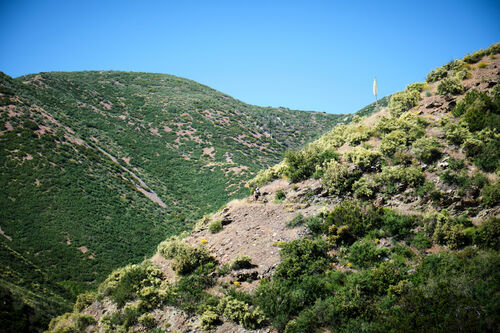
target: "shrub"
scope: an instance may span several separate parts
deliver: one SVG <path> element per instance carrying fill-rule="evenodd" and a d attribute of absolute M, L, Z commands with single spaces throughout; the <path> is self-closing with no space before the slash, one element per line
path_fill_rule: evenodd
<path fill-rule="evenodd" d="M 378 184 L 386 186 L 386 190 L 392 188 L 396 185 L 401 185 L 401 190 L 409 186 L 414 188 L 418 186 L 423 183 L 425 179 L 425 175 L 420 167 L 414 166 L 407 167 L 397 166 L 388 166 L 382 168 L 382 173 L 375 175 L 375 180 Z"/>
<path fill-rule="evenodd" d="M 245 328 L 254 329 L 261 327 L 265 320 L 264 314 L 260 308 L 256 307 L 252 309 L 249 305 L 241 301 L 234 299 L 231 297 L 223 297 L 220 301 L 217 307 L 217 311 L 223 315 L 227 319 L 231 321 L 244 326 Z"/>
<path fill-rule="evenodd" d="M 465 89 L 462 84 L 460 79 L 455 77 L 451 78 L 446 78 L 444 79 L 438 84 L 437 89 L 438 94 L 443 95 L 455 95 L 463 93 Z"/>
<path fill-rule="evenodd" d="M 293 228 L 304 224 L 305 223 L 305 219 L 303 215 L 300 213 L 296 214 L 291 220 L 286 223 L 286 226 L 290 228 Z"/>
<path fill-rule="evenodd" d="M 474 243 L 481 247 L 486 248 L 490 248 L 498 251 L 500 248 L 500 219 L 496 218 L 490 218 L 482 223 L 476 232 L 473 237 Z"/>
<path fill-rule="evenodd" d="M 375 191 L 377 187 L 375 182 L 372 178 L 368 178 L 365 174 L 360 179 L 353 183 L 352 189 L 356 198 L 364 199 L 368 199 L 373 197 L 375 193 Z"/>
<path fill-rule="evenodd" d="M 484 187 L 481 192 L 482 198 L 482 202 L 488 207 L 493 207 L 500 203 L 500 182 L 497 181 L 495 182 L 485 186 Z"/>
<path fill-rule="evenodd" d="M 497 115 L 499 112 L 498 107 L 486 93 L 473 90 L 465 94 L 464 98 L 460 100 L 452 111 L 455 116 L 459 117 L 463 117 L 463 119 L 467 124 L 469 129 L 473 132 L 478 131 L 486 127 L 493 128 L 498 128 L 499 123 Z"/>
<path fill-rule="evenodd" d="M 275 200 L 278 201 L 283 201 L 286 197 L 286 196 L 285 192 L 281 189 L 277 191 L 275 195 Z"/>
<path fill-rule="evenodd" d="M 426 82 L 430 83 L 438 81 L 446 77 L 447 77 L 448 73 L 447 70 L 442 67 L 438 68 L 437 68 L 429 73 L 426 78 Z"/>
<path fill-rule="evenodd" d="M 255 177 L 247 183 L 249 188 L 253 188 L 264 185 L 270 182 L 275 179 L 277 179 L 285 175 L 285 168 L 286 168 L 284 163 L 280 163 L 276 165 L 267 169 L 260 170 Z"/>
<path fill-rule="evenodd" d="M 411 230 L 414 226 L 416 221 L 416 217 L 409 215 L 403 215 L 397 214 L 390 210 L 385 210 L 385 213 L 382 218 L 382 224 L 383 224 L 382 228 L 388 232 L 389 234 L 399 238 L 403 238 L 408 235 L 409 235 Z"/>
<path fill-rule="evenodd" d="M 380 150 L 384 155 L 389 157 L 393 155 L 396 151 L 405 149 L 408 139 L 407 133 L 402 130 L 396 130 L 384 136 L 381 142 L 380 146 Z"/>
<path fill-rule="evenodd" d="M 345 133 L 345 137 L 346 143 L 352 146 L 357 145 L 369 139 L 372 134 L 372 132 L 371 128 L 363 125 L 353 125 L 355 124 L 347 126 Z"/>
<path fill-rule="evenodd" d="M 338 155 L 335 151 L 328 149 L 321 149 L 320 147 L 313 145 L 309 145 L 303 150 L 293 151 L 295 150 L 288 150 L 285 154 L 284 162 L 286 166 L 284 170 L 285 174 L 290 180 L 292 182 L 296 182 L 308 178 L 314 174 L 318 166 L 320 166 L 324 163 L 338 157 Z"/>
<path fill-rule="evenodd" d="M 483 141 L 472 137 L 468 137 L 464 142 L 461 147 L 464 151 L 465 152 L 467 157 L 473 157 L 479 155 L 484 149 L 485 145 Z"/>
<path fill-rule="evenodd" d="M 349 260 L 357 266 L 360 267 L 370 267 L 375 263 L 381 261 L 386 254 L 385 250 L 377 248 L 374 241 L 369 239 L 365 238 L 354 243 L 350 246 L 347 258 Z"/>
<path fill-rule="evenodd" d="M 85 332 L 88 326 L 96 324 L 95 318 L 91 316 L 86 314 L 76 313 L 66 313 L 58 317 L 52 319 L 49 324 L 47 333 L 76 333 Z"/>
<path fill-rule="evenodd" d="M 209 228 L 208 228 L 211 233 L 216 233 L 220 232 L 223 228 L 222 221 L 218 220 L 213 222 L 209 225 Z"/>
<path fill-rule="evenodd" d="M 345 155 L 348 161 L 353 163 L 362 170 L 365 171 L 374 170 L 378 170 L 380 166 L 380 162 L 381 154 L 380 152 L 371 150 L 358 146 L 349 151 Z"/>
<path fill-rule="evenodd" d="M 204 312 L 203 313 L 200 318 L 200 327 L 204 330 L 211 330 L 221 323 L 220 317 L 217 312 L 212 309 L 209 309 Z"/>
<path fill-rule="evenodd" d="M 253 267 L 251 258 L 249 256 L 245 255 L 239 255 L 232 261 L 231 265 L 231 269 L 236 270 L 244 269 Z"/>
<path fill-rule="evenodd" d="M 460 145 L 467 139 L 471 136 L 471 134 L 466 123 L 462 121 L 456 123 L 451 120 L 449 120 L 443 127 L 447 141 L 456 145 Z"/>
<path fill-rule="evenodd" d="M 145 327 L 145 328 L 150 329 L 154 328 L 156 324 L 156 320 L 153 314 L 151 313 L 145 313 L 138 317 L 138 323 Z"/>
<path fill-rule="evenodd" d="M 158 252 L 166 258 L 174 260 L 172 267 L 177 273 L 185 275 L 194 271 L 198 267 L 214 261 L 212 257 L 204 247 L 193 247 L 176 238 L 172 238 L 159 244 L 158 248 Z"/>
<path fill-rule="evenodd" d="M 95 301 L 97 297 L 96 293 L 92 292 L 86 292 L 78 295 L 75 303 L 73 309 L 76 312 L 80 312 L 86 308 L 90 305 Z"/>
<path fill-rule="evenodd" d="M 113 271 L 103 283 L 99 287 L 99 292 L 109 297 L 120 307 L 124 305 L 129 300 L 136 298 L 140 290 L 145 287 L 150 286 L 156 287 L 159 286 L 163 277 L 163 273 L 156 267 L 147 262 L 137 265 L 129 265 Z"/>
<path fill-rule="evenodd" d="M 467 54 L 463 59 L 464 62 L 471 64 L 473 64 L 479 61 L 486 55 L 486 51 L 481 49 L 481 50 L 475 52 L 471 54 Z"/>
<path fill-rule="evenodd" d="M 342 195 L 350 191 L 351 191 L 352 185 L 361 175 L 360 170 L 356 168 L 354 169 L 350 169 L 344 164 L 338 162 L 332 159 L 326 166 L 321 182 L 325 187 L 329 193 L 338 195 Z"/>
<path fill-rule="evenodd" d="M 414 245 L 417 249 L 422 250 L 426 249 L 430 247 L 431 247 L 432 243 L 429 236 L 427 235 L 425 231 L 419 231 L 412 240 L 412 245 Z"/>
<path fill-rule="evenodd" d="M 388 107 L 390 111 L 393 116 L 398 116 L 416 106 L 421 99 L 420 95 L 420 91 L 417 89 L 408 89 L 408 86 L 404 91 L 398 92 L 392 95 L 389 103 Z"/>
<path fill-rule="evenodd" d="M 432 137 L 423 137 L 416 140 L 412 145 L 411 149 L 411 153 L 419 160 L 425 163 L 431 163 L 438 159 L 441 155 L 441 152 L 439 148 L 439 145 L 436 139 Z"/>

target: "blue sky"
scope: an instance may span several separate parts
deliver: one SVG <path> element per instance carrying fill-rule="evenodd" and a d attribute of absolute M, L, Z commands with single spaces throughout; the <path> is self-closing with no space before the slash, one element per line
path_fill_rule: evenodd
<path fill-rule="evenodd" d="M 207 85 L 248 103 L 264 106 L 283 106 L 295 109 L 325 111 L 331 113 L 351 113 L 373 101 L 372 88 L 373 77 L 377 76 L 380 97 L 401 90 L 410 82 L 423 81 L 430 70 L 453 59 L 500 41 L 500 1 L 287 1 L 234 0 L 230 1 L 91 1 L 58 1 L 0 0 L 0 26 L 1 34 L 0 70 L 12 76 L 44 71 L 119 70 L 166 73 L 188 78 Z"/>

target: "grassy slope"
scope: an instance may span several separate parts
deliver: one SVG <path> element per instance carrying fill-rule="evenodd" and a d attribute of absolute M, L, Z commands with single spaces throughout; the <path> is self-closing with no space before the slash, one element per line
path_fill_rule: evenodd
<path fill-rule="evenodd" d="M 0 226 L 5 236 L 0 236 L 2 250 L 0 276 L 5 292 L 34 323 L 23 322 L 36 328 L 45 323 L 49 317 L 68 309 L 68 298 L 86 289 L 94 287 L 114 268 L 150 255 L 158 243 L 166 237 L 189 229 L 192 221 L 226 201 L 245 192 L 243 185 L 255 171 L 280 159 L 286 147 L 296 147 L 334 126 L 341 116 L 250 106 L 192 81 L 165 75 L 137 73 L 103 72 L 47 73 L 12 79 L 5 75 L 0 76 L 0 185 Z M 122 166 L 134 171 L 167 204 L 164 209 L 137 191 L 140 184 Z M 97 148 L 102 148 L 118 158 L 119 166 Z M 30 275 L 31 267 L 40 273 Z M 26 284 L 18 279 L 24 275 Z M 177 136 L 176 132 L 189 134 Z"/>

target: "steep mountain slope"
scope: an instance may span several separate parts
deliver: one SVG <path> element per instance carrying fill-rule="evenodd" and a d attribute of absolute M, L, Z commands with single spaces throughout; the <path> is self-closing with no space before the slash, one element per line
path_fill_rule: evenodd
<path fill-rule="evenodd" d="M 415 83 L 391 97 L 388 107 L 369 117 L 357 119 L 352 124 L 340 126 L 300 150 L 288 152 L 283 162 L 258 174 L 249 184 L 260 187 L 257 194 L 243 200 L 232 201 L 216 213 L 201 219 L 193 232 L 184 238 L 174 237 L 162 242 L 151 259 L 116 270 L 100 286 L 98 292 L 80 295 L 73 312 L 52 320 L 49 330 L 56 332 L 62 328 L 103 332 L 117 330 L 147 331 L 152 329 L 190 331 L 243 332 L 255 329 L 259 331 L 312 332 L 334 331 L 345 332 L 424 332 L 433 331 L 496 332 L 500 324 L 500 218 L 499 156 L 500 132 L 500 43 L 445 65 L 428 74 L 427 83 Z"/>
<path fill-rule="evenodd" d="M 35 312 L 39 315 L 29 327 L 38 327 L 50 317 L 68 308 L 68 299 L 87 289 L 95 287 L 112 269 L 151 255 L 159 242 L 167 237 L 190 229 L 195 221 L 208 211 L 214 210 L 229 199 L 245 193 L 244 183 L 258 170 L 279 160 L 287 147 L 297 147 L 333 127 L 338 121 L 349 121 L 350 116 L 346 116 L 250 106 L 192 81 L 167 75 L 117 72 L 83 72 L 79 73 L 43 73 L 14 79 L 0 74 L 0 207 L 0 243 L 6 255 L 0 257 L 0 278 L 7 291 L 25 312 Z M 20 280 L 34 266 L 38 273 Z"/>

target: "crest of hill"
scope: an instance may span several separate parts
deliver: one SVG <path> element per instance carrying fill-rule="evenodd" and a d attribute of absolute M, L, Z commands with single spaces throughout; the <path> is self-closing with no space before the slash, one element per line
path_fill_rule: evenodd
<path fill-rule="evenodd" d="M 259 190 L 253 197 L 231 202 L 217 212 L 201 219 L 192 234 L 167 239 L 158 246 L 158 252 L 149 260 L 117 270 L 93 293 L 80 295 L 73 312 L 55 319 L 50 324 L 49 331 L 74 328 L 92 331 L 166 329 L 195 332 L 210 331 L 304 332 L 325 331 L 358 332 L 362 331 L 385 332 L 470 331 L 495 332 L 499 323 L 500 222 L 499 217 L 500 88 L 498 82 L 500 71 L 500 43 L 449 63 L 431 72 L 424 83 L 415 83 L 391 97 L 387 107 L 368 117 L 354 119 L 353 123 L 339 126 L 302 149 L 288 151 L 282 162 L 258 174 L 248 185 Z"/>

